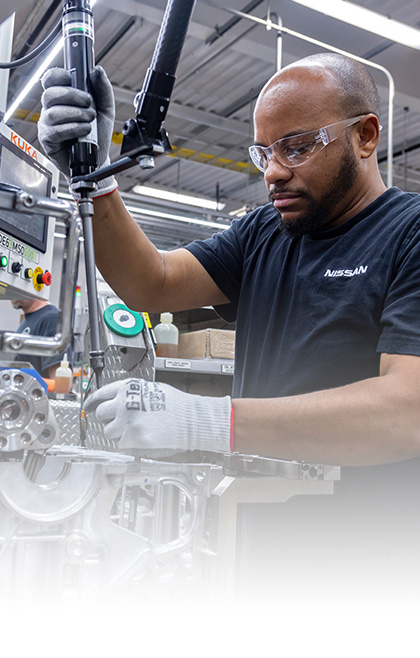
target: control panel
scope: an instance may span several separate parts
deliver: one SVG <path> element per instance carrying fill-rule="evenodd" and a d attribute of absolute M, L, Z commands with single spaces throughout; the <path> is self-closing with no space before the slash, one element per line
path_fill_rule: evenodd
<path fill-rule="evenodd" d="M 27 214 L 13 210 L 0 210 L 0 299 L 38 298 L 47 300 L 54 273 L 52 271 L 55 220 L 47 215 L 41 214 Z M 19 188 L 31 195 L 45 197 L 56 197 L 58 186 L 59 173 L 55 166 L 41 153 L 29 144 L 14 131 L 1 122 L 0 127 L 0 188 Z"/>

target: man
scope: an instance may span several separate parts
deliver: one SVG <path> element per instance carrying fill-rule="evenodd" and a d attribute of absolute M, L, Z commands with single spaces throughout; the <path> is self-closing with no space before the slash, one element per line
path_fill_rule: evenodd
<path fill-rule="evenodd" d="M 13 300 L 12 304 L 15 309 L 23 309 L 24 317 L 17 329 L 17 333 L 27 333 L 32 335 L 47 336 L 55 336 L 57 329 L 57 323 L 58 309 L 48 301 L 35 299 L 31 300 L 25 299 L 20 300 Z M 22 361 L 29 361 L 43 378 L 55 379 L 56 371 L 65 355 L 43 356 L 36 356 L 32 355 L 18 354 L 15 360 Z"/>
<path fill-rule="evenodd" d="M 97 265 L 108 282 L 130 307 L 155 312 L 213 305 L 225 319 L 237 320 L 235 375 L 232 400 L 188 395 L 165 385 L 133 381 L 112 383 L 94 394 L 86 406 L 104 422 L 106 437 L 137 444 L 145 456 L 162 456 L 189 449 L 239 452 L 344 466 L 333 496 L 294 497 L 286 505 L 274 506 L 269 517 L 258 508 L 246 512 L 241 527 L 243 553 L 237 557 L 244 584 L 273 583 L 277 593 L 288 579 L 287 591 L 299 596 L 322 594 L 326 587 L 351 590 L 354 580 L 358 597 L 363 586 L 380 597 L 394 593 L 396 601 L 420 579 L 418 512 L 420 436 L 420 196 L 384 187 L 375 157 L 379 136 L 379 97 L 370 75 L 359 63 L 338 55 L 322 54 L 300 60 L 275 74 L 261 91 L 255 110 L 255 142 L 250 155 L 264 173 L 270 203 L 233 222 L 230 228 L 209 240 L 160 255 L 127 213 L 112 178 L 102 182 L 95 200 L 94 234 Z M 85 135 L 94 116 L 89 96 L 69 87 L 71 75 L 58 69 L 46 73 L 39 136 L 45 150 L 68 176 L 68 140 Z M 100 135 L 100 164 L 107 157 L 113 122 L 112 88 L 99 68 L 92 76 Z"/>
<path fill-rule="evenodd" d="M 109 438 L 136 436 L 140 448 L 153 455 L 188 449 L 230 450 L 282 458 L 352 466 L 394 462 L 420 456 L 420 288 L 417 275 L 420 197 L 386 189 L 377 167 L 376 150 L 379 138 L 379 99 L 371 77 L 359 63 L 338 55 L 324 54 L 303 59 L 275 74 L 262 90 L 256 106 L 254 158 L 261 163 L 271 202 L 238 221 L 214 239 L 160 255 L 126 211 L 112 178 L 101 182 L 95 201 L 94 229 L 96 262 L 106 280 L 130 307 L 156 312 L 212 305 L 228 318 L 237 317 L 237 340 L 232 408 L 228 399 L 201 399 L 163 387 L 165 400 L 158 413 L 138 412 L 135 405 L 120 404 L 128 396 L 141 396 L 149 410 L 156 410 L 153 388 L 126 389 L 119 382 L 98 392 L 92 400 Z M 43 110 L 39 124 L 39 139 L 47 153 L 68 176 L 68 140 L 87 134 L 94 113 L 89 95 L 70 88 L 70 73 L 55 68 L 44 76 Z M 113 123 L 113 92 L 103 71 L 97 68 L 91 78 L 95 94 L 100 138 L 100 165 L 107 158 Z M 162 431 L 165 415 L 171 416 L 172 434 Z"/>

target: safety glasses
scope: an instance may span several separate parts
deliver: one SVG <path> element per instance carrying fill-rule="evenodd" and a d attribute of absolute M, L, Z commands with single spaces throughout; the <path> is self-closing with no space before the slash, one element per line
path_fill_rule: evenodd
<path fill-rule="evenodd" d="M 365 114 L 339 121 L 316 130 L 282 138 L 267 147 L 256 145 L 249 146 L 249 152 L 251 159 L 254 164 L 260 171 L 265 172 L 271 158 L 274 158 L 283 165 L 289 168 L 300 166 L 317 153 L 323 149 L 330 143 L 336 140 L 345 129 L 357 123 L 367 115 Z"/>

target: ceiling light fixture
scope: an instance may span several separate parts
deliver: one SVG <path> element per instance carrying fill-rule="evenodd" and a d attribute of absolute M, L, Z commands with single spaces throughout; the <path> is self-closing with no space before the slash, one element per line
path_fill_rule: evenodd
<path fill-rule="evenodd" d="M 142 215 L 172 220 L 216 229 L 223 230 L 227 229 L 230 224 L 222 224 L 192 217 L 187 217 L 150 209 L 129 205 L 124 205 L 129 212 L 134 215 Z M 73 197 L 68 193 L 62 192 L 58 192 L 57 196 L 58 198 L 73 201 Z"/>
<path fill-rule="evenodd" d="M 185 217 L 168 213 L 146 209 L 143 209 L 138 207 L 126 205 L 126 208 L 130 213 L 144 215 L 154 217 L 160 217 L 166 219 L 170 219 L 176 221 L 203 226 L 216 229 L 223 230 L 227 229 L 230 226 L 227 224 L 223 224 L 199 219 L 191 217 Z"/>
<path fill-rule="evenodd" d="M 360 28 L 401 44 L 407 46 L 420 50 L 420 30 L 354 3 L 343 0 L 293 0 L 294 2 Z"/>
<path fill-rule="evenodd" d="M 230 212 L 229 211 L 229 215 L 235 217 L 241 217 L 248 212 L 248 206 L 246 205 L 244 205 Z"/>
<path fill-rule="evenodd" d="M 196 207 L 219 211 L 223 210 L 226 204 L 200 197 L 185 195 L 176 193 L 161 189 L 141 185 L 137 185 L 132 188 L 132 192 L 141 195 L 164 200 L 169 202 L 182 203 L 187 205 L 191 205 Z"/>
<path fill-rule="evenodd" d="M 20 105 L 21 103 L 41 77 L 50 64 L 61 50 L 63 45 L 63 38 L 61 37 L 42 63 L 31 77 L 28 82 L 7 110 L 3 119 L 4 123 L 7 123 L 11 118 Z"/>
<path fill-rule="evenodd" d="M 7 110 L 3 118 L 3 122 L 6 123 L 9 121 L 24 99 L 29 93 L 34 86 L 40 79 L 45 71 L 58 54 L 62 49 L 64 40 L 62 35 L 55 45 L 45 58 L 40 66 L 39 66 L 25 86 Z M 91 9 L 97 1 L 98 0 L 91 0 Z"/>

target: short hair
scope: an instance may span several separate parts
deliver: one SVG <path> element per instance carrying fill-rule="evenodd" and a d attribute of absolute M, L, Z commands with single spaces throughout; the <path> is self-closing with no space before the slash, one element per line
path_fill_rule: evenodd
<path fill-rule="evenodd" d="M 296 63 L 296 65 L 303 65 L 307 62 L 317 64 L 321 67 L 329 69 L 337 81 L 340 93 L 338 101 L 345 113 L 349 117 L 371 113 L 380 118 L 381 110 L 380 98 L 374 80 L 364 65 L 357 61 L 349 57 L 343 55 L 332 53 L 320 53 L 303 58 Z M 291 68 L 295 65 L 291 63 Z"/>

